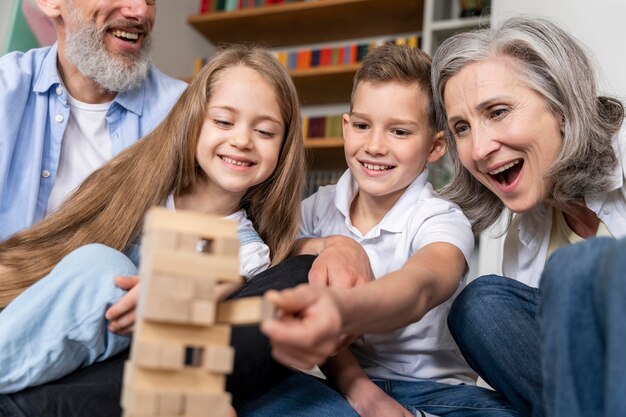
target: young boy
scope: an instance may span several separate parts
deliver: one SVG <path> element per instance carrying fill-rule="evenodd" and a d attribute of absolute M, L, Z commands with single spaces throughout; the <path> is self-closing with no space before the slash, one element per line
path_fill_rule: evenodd
<path fill-rule="evenodd" d="M 354 409 L 341 405 L 332 389 L 309 376 L 295 375 L 250 406 L 256 416 L 269 415 L 280 410 L 299 416 L 331 415 L 335 417 L 357 413 L 361 416 L 423 415 L 422 410 L 438 415 L 491 416 L 515 415 L 496 393 L 474 386 L 475 375 L 459 353 L 447 329 L 446 318 L 454 293 L 461 288 L 474 241 L 470 223 L 456 205 L 437 197 L 427 179 L 426 162 L 436 162 L 445 152 L 444 136 L 436 131 L 430 84 L 430 59 L 424 52 L 404 46 L 386 45 L 375 49 L 364 61 L 354 80 L 350 113 L 343 116 L 344 151 L 349 168 L 336 185 L 323 187 L 303 202 L 300 238 L 312 238 L 302 242 L 301 252 L 320 254 L 324 236 L 345 235 L 361 244 L 368 256 L 376 281 L 349 289 L 329 289 L 341 313 L 368 316 L 367 331 L 388 333 L 365 334 L 350 347 L 332 358 L 321 368 Z M 299 346 L 312 342 L 297 326 L 313 326 L 326 319 L 336 319 L 329 310 L 317 309 L 318 320 L 308 320 L 311 310 L 304 304 L 294 308 L 284 299 L 295 292 L 302 296 L 300 303 L 320 288 L 306 287 L 272 296 L 286 312 L 301 313 L 296 321 L 291 317 L 264 323 L 263 330 L 272 340 L 275 358 L 288 365 L 303 366 L 313 365 L 297 353 Z M 360 328 L 341 329 L 355 335 Z M 297 335 L 297 341 L 289 342 L 288 337 Z M 240 416 L 246 416 L 246 410 L 238 410 Z"/>

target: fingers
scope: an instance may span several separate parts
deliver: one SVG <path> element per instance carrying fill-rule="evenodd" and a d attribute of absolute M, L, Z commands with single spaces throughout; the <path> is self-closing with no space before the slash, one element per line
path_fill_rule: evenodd
<path fill-rule="evenodd" d="M 139 289 L 140 288 L 137 281 L 129 292 L 122 297 L 105 312 L 105 318 L 110 321 L 109 326 L 108 325 L 109 331 L 121 334 L 126 334 L 132 332 L 135 320 L 135 311 Z M 126 280 L 132 280 L 135 278 L 129 277 L 116 277 L 116 285 L 118 280 L 118 279 L 126 283 L 130 283 Z"/>
<path fill-rule="evenodd" d="M 115 284 L 120 288 L 127 290 L 129 290 L 139 283 L 139 278 L 136 276 L 118 276 L 114 278 Z"/>
<path fill-rule="evenodd" d="M 118 319 L 110 322 L 108 328 L 111 332 L 123 335 L 126 335 L 132 333 L 134 329 L 135 319 L 135 312 L 133 311 L 122 316 Z"/>
<path fill-rule="evenodd" d="M 302 285 L 293 289 L 279 292 L 271 291 L 266 294 L 267 299 L 275 304 L 279 311 L 277 318 L 264 321 L 261 325 L 261 331 L 270 339 L 274 358 L 283 364 L 305 370 L 323 362 L 336 349 L 339 339 L 341 328 L 341 316 L 330 289 L 323 287 L 314 287 L 307 285 Z"/>

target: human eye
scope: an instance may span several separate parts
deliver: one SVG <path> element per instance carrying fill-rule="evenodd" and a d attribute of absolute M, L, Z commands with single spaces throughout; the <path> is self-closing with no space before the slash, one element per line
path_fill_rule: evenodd
<path fill-rule="evenodd" d="M 453 125 L 451 129 L 453 133 L 456 138 L 461 138 L 467 135 L 470 131 L 470 127 L 468 123 L 462 122 L 458 122 Z"/>
<path fill-rule="evenodd" d="M 369 128 L 369 126 L 367 123 L 363 122 L 355 121 L 356 122 L 352 122 L 352 127 L 356 130 L 365 130 Z"/>
<path fill-rule="evenodd" d="M 156 0 L 146 0 L 146 4 L 151 6 L 156 4 Z"/>
<path fill-rule="evenodd" d="M 256 132 L 263 138 L 265 138 L 270 139 L 275 137 L 276 135 L 276 133 L 272 131 L 264 129 L 255 129 Z"/>
<path fill-rule="evenodd" d="M 491 119 L 498 120 L 503 118 L 509 113 L 509 109 L 507 107 L 499 106 L 498 107 L 494 107 L 489 110 L 488 117 Z"/>
<path fill-rule="evenodd" d="M 232 127 L 235 124 L 225 119 L 218 118 L 214 118 L 213 121 L 213 123 L 219 127 L 228 128 L 228 127 Z"/>
<path fill-rule="evenodd" d="M 410 135 L 411 133 L 411 132 L 405 129 L 395 128 L 393 129 L 391 129 L 391 133 L 399 137 L 406 137 Z"/>

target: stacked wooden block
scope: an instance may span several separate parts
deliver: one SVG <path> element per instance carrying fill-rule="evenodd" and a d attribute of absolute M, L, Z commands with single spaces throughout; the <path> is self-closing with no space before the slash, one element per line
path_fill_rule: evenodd
<path fill-rule="evenodd" d="M 229 415 L 230 394 L 225 391 L 226 375 L 233 371 L 234 352 L 230 345 L 231 325 L 256 323 L 273 314 L 272 308 L 259 297 L 221 303 L 216 298 L 216 285 L 221 282 L 239 282 L 238 242 L 235 223 L 202 214 L 154 208 L 148 214 L 144 228 L 140 274 L 141 288 L 130 358 L 125 368 L 122 402 L 125 417 L 170 416 L 204 417 Z"/>

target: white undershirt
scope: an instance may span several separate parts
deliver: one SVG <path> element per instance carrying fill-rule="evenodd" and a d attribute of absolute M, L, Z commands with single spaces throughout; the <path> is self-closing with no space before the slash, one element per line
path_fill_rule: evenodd
<path fill-rule="evenodd" d="M 90 174 L 112 157 L 111 142 L 106 119 L 106 114 L 111 102 L 99 104 L 90 104 L 81 102 L 67 95 L 70 106 L 70 114 L 62 141 L 59 166 L 56 177 L 48 202 L 47 213 L 56 210 L 69 194 L 73 192 L 86 178 Z"/>

